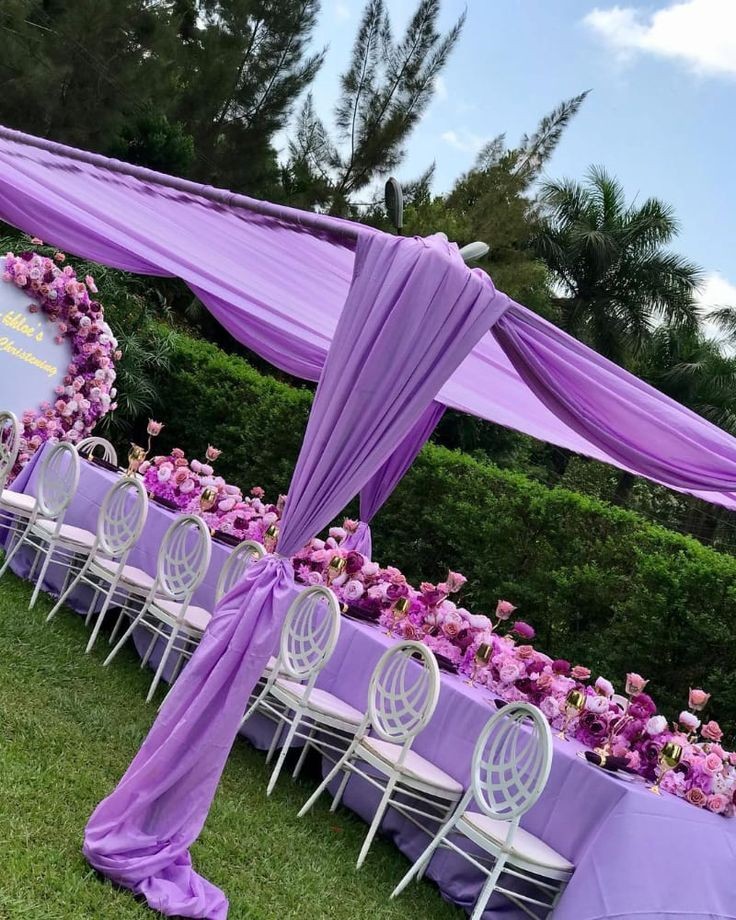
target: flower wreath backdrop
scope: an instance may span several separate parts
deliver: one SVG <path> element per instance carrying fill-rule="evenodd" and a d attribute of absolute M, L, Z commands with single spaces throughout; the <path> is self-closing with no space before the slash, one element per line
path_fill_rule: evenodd
<path fill-rule="evenodd" d="M 62 381 L 55 389 L 56 402 L 43 401 L 39 407 L 28 407 L 21 416 L 22 431 L 19 454 L 14 474 L 18 473 L 38 449 L 48 440 L 61 440 L 75 443 L 88 435 L 103 416 L 116 408 L 115 363 L 121 356 L 117 341 L 105 319 L 102 304 L 93 298 L 97 288 L 91 275 L 80 281 L 71 265 L 63 265 L 66 259 L 64 253 L 57 251 L 52 258 L 30 250 L 18 253 L 8 252 L 1 261 L 3 282 L 11 282 L 35 300 L 28 309 L 32 313 L 42 311 L 55 326 L 55 342 L 60 343 L 66 338 L 71 343 L 72 357 Z M 33 245 L 43 245 L 41 240 L 33 238 Z"/>

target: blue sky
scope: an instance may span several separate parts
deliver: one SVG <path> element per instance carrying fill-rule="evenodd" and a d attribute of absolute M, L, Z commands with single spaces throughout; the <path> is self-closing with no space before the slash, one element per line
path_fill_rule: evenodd
<path fill-rule="evenodd" d="M 587 89 L 593 90 L 548 166 L 548 176 L 581 177 L 590 164 L 602 164 L 622 181 L 629 197 L 656 196 L 673 205 L 682 227 L 675 249 L 700 263 L 708 274 L 702 297 L 704 304 L 736 304 L 736 192 L 733 163 L 736 138 L 736 0 L 689 0 L 630 3 L 580 0 L 442 0 L 442 20 L 446 28 L 467 8 L 466 28 L 442 78 L 434 102 L 408 144 L 407 158 L 396 176 L 410 179 L 436 161 L 436 192 L 449 187 L 456 176 L 470 166 L 482 142 L 504 131 L 511 145 L 561 100 Z M 325 66 L 314 85 L 316 107 L 328 123 L 337 93 L 337 78 L 347 61 L 365 0 L 324 0 L 317 43 L 330 45 Z M 387 0 L 396 33 L 415 7 L 415 0 Z"/>

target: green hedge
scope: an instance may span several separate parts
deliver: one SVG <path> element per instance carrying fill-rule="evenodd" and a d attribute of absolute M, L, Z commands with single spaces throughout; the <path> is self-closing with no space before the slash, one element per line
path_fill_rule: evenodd
<path fill-rule="evenodd" d="M 412 581 L 440 579 L 449 567 L 461 571 L 469 578 L 463 601 L 476 612 L 490 612 L 499 596 L 511 600 L 538 631 L 538 646 L 551 654 L 584 663 L 620 684 L 627 668 L 650 677 L 653 695 L 674 714 L 684 707 L 689 686 L 703 686 L 713 693 L 712 715 L 726 725 L 736 725 L 736 558 L 712 551 L 693 540 L 649 524 L 635 514 L 562 489 L 553 489 L 462 454 L 428 444 L 373 524 L 376 558 L 398 565 Z M 190 455 L 202 455 L 208 441 L 224 449 L 217 472 L 244 486 L 260 484 L 272 495 L 286 490 L 310 409 L 311 392 L 260 374 L 240 358 L 227 355 L 211 344 L 179 335 L 176 340 L 172 373 L 159 383 L 165 429 L 160 446 L 186 445 Z"/>

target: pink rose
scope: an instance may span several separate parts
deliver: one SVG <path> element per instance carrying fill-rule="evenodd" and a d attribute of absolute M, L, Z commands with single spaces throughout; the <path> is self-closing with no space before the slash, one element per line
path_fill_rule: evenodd
<path fill-rule="evenodd" d="M 695 711 L 700 711 L 704 709 L 710 699 L 710 694 L 700 689 L 693 689 L 691 688 L 689 692 L 689 708 Z"/>
<path fill-rule="evenodd" d="M 147 434 L 152 437 L 157 436 L 161 433 L 162 428 L 164 427 L 163 423 L 158 422 L 154 420 L 150 419 L 147 426 Z"/>
<path fill-rule="evenodd" d="M 519 645 L 516 650 L 517 656 L 522 660 L 528 660 L 532 658 L 536 653 L 534 647 L 530 645 Z"/>
<path fill-rule="evenodd" d="M 594 685 L 597 693 L 601 694 L 602 696 L 609 697 L 613 696 L 614 692 L 613 684 L 608 680 L 602 677 L 598 677 Z"/>
<path fill-rule="evenodd" d="M 445 636 L 450 639 L 454 638 L 459 634 L 463 627 L 463 621 L 459 614 L 455 611 L 451 611 L 443 616 L 441 628 Z"/>
<path fill-rule="evenodd" d="M 649 682 L 635 672 L 631 672 L 626 675 L 625 691 L 627 695 L 635 695 L 642 692 Z"/>
<path fill-rule="evenodd" d="M 323 579 L 321 573 L 314 571 L 310 571 L 306 581 L 312 586 L 323 585 Z"/>
<path fill-rule="evenodd" d="M 361 571 L 364 577 L 369 578 L 373 577 L 378 574 L 380 568 L 379 564 L 374 562 L 368 561 L 363 566 Z"/>
<path fill-rule="evenodd" d="M 195 482 L 192 478 L 187 478 L 179 487 L 180 492 L 183 494 L 188 494 L 194 490 L 195 486 Z"/>
<path fill-rule="evenodd" d="M 678 720 L 679 724 L 688 732 L 692 732 L 697 730 L 701 723 L 699 719 L 692 713 L 688 711 L 684 711 L 679 714 Z"/>
<path fill-rule="evenodd" d="M 591 671 L 587 667 L 576 665 L 570 670 L 570 675 L 573 679 L 583 681 L 589 679 L 591 675 Z"/>
<path fill-rule="evenodd" d="M 265 491 L 262 487 L 256 486 L 250 490 L 250 494 L 256 498 L 260 498 L 262 499 L 265 495 Z"/>
<path fill-rule="evenodd" d="M 344 599 L 349 602 L 357 601 L 364 593 L 364 587 L 362 583 L 356 579 L 352 579 L 346 583 L 343 592 Z"/>
<path fill-rule="evenodd" d="M 701 736 L 708 741 L 720 742 L 723 736 L 723 732 L 717 722 L 712 720 L 703 725 L 701 729 Z"/>
<path fill-rule="evenodd" d="M 236 504 L 236 499 L 232 497 L 228 497 L 219 502 L 218 506 L 218 510 L 224 513 L 226 513 L 233 510 Z"/>
<path fill-rule="evenodd" d="M 175 459 L 182 459 L 186 456 L 183 450 L 177 447 L 172 449 L 171 454 Z"/>
<path fill-rule="evenodd" d="M 608 699 L 606 697 L 598 695 L 591 695 L 586 697 L 585 702 L 585 708 L 589 711 L 599 715 L 607 712 L 609 707 Z"/>
<path fill-rule="evenodd" d="M 541 673 L 538 677 L 536 681 L 537 687 L 541 690 L 548 690 L 552 685 L 554 681 L 554 676 L 550 673 L 545 671 Z"/>
<path fill-rule="evenodd" d="M 179 467 L 175 469 L 173 476 L 173 481 L 176 486 L 181 486 L 189 477 L 189 473 L 187 469 L 182 467 Z"/>
<path fill-rule="evenodd" d="M 208 445 L 206 452 L 206 459 L 211 462 L 215 462 L 221 455 L 222 451 L 211 445 Z"/>
<path fill-rule="evenodd" d="M 343 528 L 348 534 L 352 534 L 356 532 L 358 527 L 359 522 L 355 520 L 346 518 L 343 523 Z"/>
<path fill-rule="evenodd" d="M 705 806 L 707 802 L 707 796 L 702 790 L 697 787 L 692 787 L 685 795 L 685 799 L 692 804 L 701 808 Z"/>
<path fill-rule="evenodd" d="M 505 600 L 498 600 L 496 608 L 496 617 L 500 620 L 505 620 L 509 619 L 512 613 L 517 609 L 516 606 Z"/>
<path fill-rule="evenodd" d="M 445 584 L 446 584 L 449 593 L 456 593 L 462 588 L 467 581 L 467 578 L 460 573 L 451 571 L 449 571 Z"/>
<path fill-rule="evenodd" d="M 715 753 L 712 752 L 708 754 L 702 762 L 702 767 L 705 772 L 712 776 L 713 776 L 722 771 L 723 767 L 723 760 Z"/>
<path fill-rule="evenodd" d="M 509 684 L 513 683 L 521 677 L 523 673 L 522 665 L 510 658 L 503 660 L 499 668 L 499 680 L 504 684 Z"/>
<path fill-rule="evenodd" d="M 726 808 L 728 801 L 725 795 L 718 793 L 709 796 L 706 805 L 707 809 L 717 814 L 722 813 Z"/>
<path fill-rule="evenodd" d="M 334 527 L 329 529 L 329 536 L 338 542 L 342 542 L 346 538 L 347 534 L 344 528 L 340 527 Z"/>

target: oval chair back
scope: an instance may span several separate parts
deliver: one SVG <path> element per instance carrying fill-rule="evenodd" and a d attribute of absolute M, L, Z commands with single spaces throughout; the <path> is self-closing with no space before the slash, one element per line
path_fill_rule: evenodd
<path fill-rule="evenodd" d="M 548 780 L 552 759 L 552 736 L 547 720 L 538 708 L 528 703 L 517 702 L 506 705 L 491 716 L 477 741 L 473 756 L 471 781 L 474 798 L 485 813 L 493 818 L 509 821 L 519 818 L 538 800 Z"/>
<path fill-rule="evenodd" d="M 13 412 L 2 410 L 0 414 L 0 491 L 3 489 L 15 465 L 19 451 L 20 441 L 20 424 Z"/>
<path fill-rule="evenodd" d="M 202 519 L 194 515 L 184 515 L 177 518 L 168 529 L 165 534 L 158 554 L 156 590 L 168 599 L 180 602 L 188 601 L 207 573 L 211 556 L 211 540 L 209 531 Z"/>
<path fill-rule="evenodd" d="M 90 436 L 79 441 L 76 446 L 80 455 L 87 458 L 91 458 L 99 448 L 102 459 L 117 466 L 118 462 L 117 453 L 114 447 L 107 439 L 95 436 Z"/>
<path fill-rule="evenodd" d="M 43 517 L 57 521 L 61 519 L 76 493 L 80 476 L 79 456 L 74 446 L 66 442 L 59 442 L 54 445 L 43 458 L 40 474 L 37 500 L 39 512 Z"/>
<path fill-rule="evenodd" d="M 435 656 L 425 644 L 413 641 L 405 641 L 387 650 L 378 662 L 370 681 L 368 701 L 368 714 L 371 727 L 382 740 L 396 744 L 409 744 L 413 739 L 429 722 L 435 710 L 439 698 L 440 682 L 439 670 Z"/>
<path fill-rule="evenodd" d="M 230 554 L 223 565 L 218 579 L 215 596 L 215 603 L 218 603 L 225 594 L 229 593 L 242 578 L 251 564 L 264 556 L 265 550 L 263 546 L 255 541 L 245 540 L 236 546 Z"/>
<path fill-rule="evenodd" d="M 336 596 L 330 589 L 320 586 L 314 586 L 301 591 L 289 607 L 280 635 L 280 667 L 291 679 L 299 681 L 314 680 L 335 649 L 340 629 L 340 610 Z"/>
<path fill-rule="evenodd" d="M 136 477 L 124 477 L 117 480 L 104 497 L 98 520 L 97 539 L 99 550 L 114 559 L 119 559 L 127 555 L 142 533 L 148 515 L 148 496 L 141 480 Z"/>

